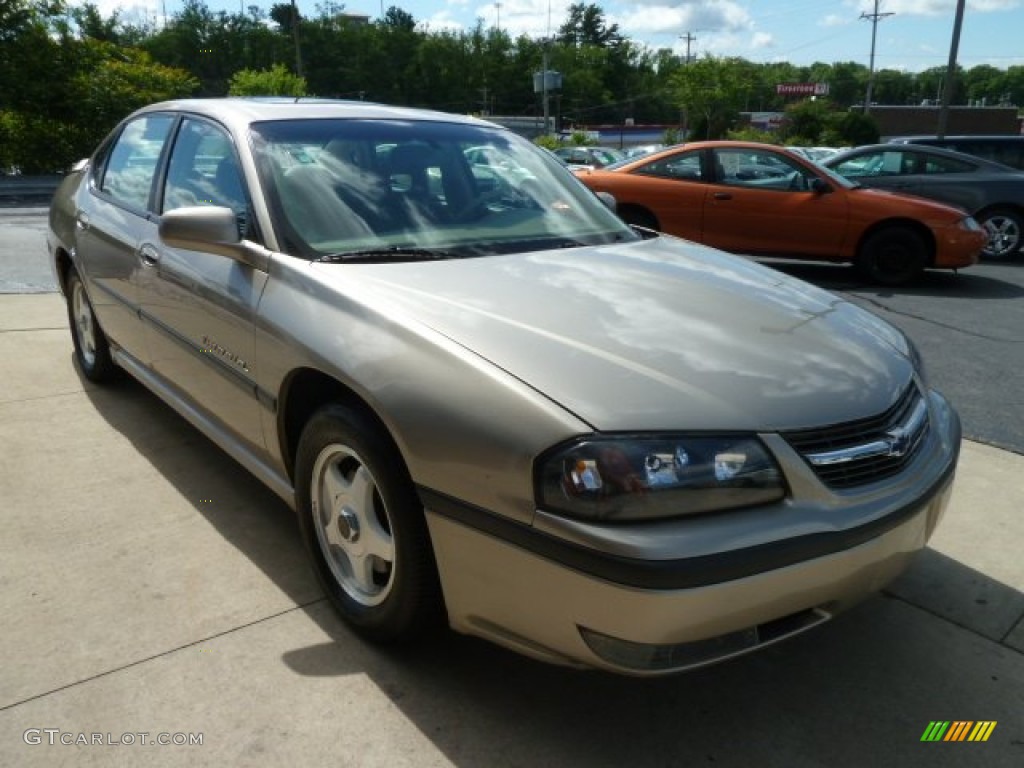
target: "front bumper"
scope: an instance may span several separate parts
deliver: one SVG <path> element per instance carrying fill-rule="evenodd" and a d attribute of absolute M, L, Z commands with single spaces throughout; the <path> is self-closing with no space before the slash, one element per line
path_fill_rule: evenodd
<path fill-rule="evenodd" d="M 795 456 L 782 458 L 793 496 L 783 504 L 670 524 L 605 528 L 575 524 L 558 527 L 539 514 L 535 527 L 477 525 L 473 515 L 461 515 L 437 495 L 425 494 L 428 521 L 452 627 L 546 661 L 640 675 L 665 674 L 720 661 L 800 633 L 884 587 L 907 567 L 913 555 L 924 547 L 946 509 L 950 497 L 960 441 L 959 423 L 946 401 L 931 394 L 932 428 L 927 447 L 901 475 L 855 493 L 829 491 L 804 471 Z"/>
<path fill-rule="evenodd" d="M 961 268 L 970 266 L 978 263 L 982 251 L 988 242 L 988 235 L 983 231 L 964 230 L 958 227 L 950 226 L 935 230 L 936 238 L 936 249 L 934 266 L 938 268 Z"/>

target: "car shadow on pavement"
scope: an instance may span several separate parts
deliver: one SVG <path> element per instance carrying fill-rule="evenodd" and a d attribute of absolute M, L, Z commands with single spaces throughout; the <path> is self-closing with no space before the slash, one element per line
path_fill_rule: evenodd
<path fill-rule="evenodd" d="M 702 765 L 811 766 L 966 765 L 961 753 L 922 752 L 921 737 L 930 720 L 996 720 L 1003 729 L 983 749 L 986 766 L 1017 766 L 1024 748 L 1024 725 L 1020 713 L 1024 668 L 1020 653 L 961 629 L 925 610 L 887 593 L 871 599 L 825 625 L 789 641 L 722 664 L 670 677 L 644 680 L 550 666 L 514 655 L 484 642 L 451 633 L 416 648 L 382 650 L 361 645 L 323 602 L 304 609 L 335 641 L 285 652 L 283 661 L 298 674 L 328 677 L 353 673 L 353 661 L 450 762 L 459 766 L 679 766 Z M 932 561 L 937 577 L 958 583 L 986 581 L 986 577 L 951 561 Z M 994 583 L 991 593 L 1010 589 Z"/>
<path fill-rule="evenodd" d="M 804 635 L 722 664 L 671 677 L 645 680 L 550 666 L 448 630 L 416 646 L 378 648 L 362 641 L 339 620 L 312 577 L 291 511 L 276 496 L 141 385 L 128 380 L 111 390 L 86 387 L 92 405 L 228 542 L 264 572 L 330 639 L 281 651 L 280 662 L 295 674 L 293 697 L 310 681 L 337 687 L 338 698 L 351 675 L 364 676 L 451 763 L 462 768 L 513 766 L 756 766 L 760 768 L 806 766 L 964 765 L 963 749 L 984 750 L 985 766 L 1019 766 L 1024 750 L 1024 723 L 1021 718 L 1024 671 L 1020 653 L 954 623 L 962 600 L 983 611 L 977 595 L 997 596 L 1000 607 L 1024 600 L 1020 593 L 937 553 L 926 551 L 899 585 Z M 931 720 L 996 720 L 999 724 L 985 745 L 922 745 L 921 736 Z M 919 607 L 908 594 L 933 591 L 940 604 Z M 367 712 L 345 716 L 362 729 Z M 213 506 L 194 501 L 213 494 L 221 501 Z"/>
<path fill-rule="evenodd" d="M 847 265 L 797 262 L 786 260 L 758 259 L 759 263 L 830 291 L 847 291 L 870 292 L 881 296 L 902 295 L 942 296 L 952 298 L 989 299 L 1009 299 L 1024 296 L 1024 287 L 992 276 L 1002 270 L 1014 270 L 1024 267 L 1024 262 L 985 263 L 985 275 L 974 272 L 969 269 L 956 273 L 946 270 L 926 271 L 919 279 L 908 285 L 895 287 L 878 285 L 867 281 L 854 267 Z M 1023 274 L 1015 271 L 1014 276 Z"/>
<path fill-rule="evenodd" d="M 307 562 L 294 514 L 285 503 L 222 450 L 157 397 L 128 375 L 111 386 L 99 387 L 82 378 L 85 392 L 96 411 L 112 428 L 129 440 L 134 447 L 221 536 L 232 544 L 293 600 L 299 604 L 322 598 L 323 594 Z"/>

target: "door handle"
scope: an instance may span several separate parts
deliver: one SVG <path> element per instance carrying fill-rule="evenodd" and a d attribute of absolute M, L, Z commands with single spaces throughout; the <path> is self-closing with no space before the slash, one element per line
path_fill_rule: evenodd
<path fill-rule="evenodd" d="M 141 246 L 138 253 L 141 260 L 146 266 L 156 266 L 160 260 L 160 253 L 152 244 L 146 244 Z"/>
<path fill-rule="evenodd" d="M 89 217 L 86 213 L 82 212 L 78 212 L 76 219 L 76 228 L 82 231 L 87 231 L 90 225 L 90 221 Z"/>
<path fill-rule="evenodd" d="M 733 196 L 731 193 L 725 192 L 717 192 L 713 194 L 713 199 L 718 200 L 731 200 Z"/>

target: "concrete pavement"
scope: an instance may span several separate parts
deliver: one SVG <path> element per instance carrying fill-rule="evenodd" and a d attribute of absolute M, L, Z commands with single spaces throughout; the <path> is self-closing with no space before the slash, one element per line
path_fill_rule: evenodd
<path fill-rule="evenodd" d="M 0 766 L 104 765 L 475 766 L 907 766 L 1021 766 L 1024 758 L 1024 457 L 966 441 L 952 506 L 930 545 L 908 573 L 884 593 L 809 634 L 736 661 L 669 679 L 641 681 L 549 667 L 452 634 L 426 647 L 398 651 L 373 648 L 353 637 L 331 612 L 308 568 L 292 514 L 277 498 L 154 397 L 132 382 L 102 390 L 80 379 L 73 364 L 63 302 L 57 294 L 0 295 L 0 622 Z M 921 734 L 932 720 L 993 720 L 998 723 L 987 743 L 920 743 Z M 152 745 L 163 733 L 170 742 L 201 738 L 202 744 Z"/>

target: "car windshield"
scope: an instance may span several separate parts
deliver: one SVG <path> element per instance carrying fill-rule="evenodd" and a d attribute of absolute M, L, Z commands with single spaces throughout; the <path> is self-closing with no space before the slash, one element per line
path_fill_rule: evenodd
<path fill-rule="evenodd" d="M 257 123 L 252 126 L 253 145 L 264 187 L 286 251 L 305 257 L 357 262 L 363 254 L 375 260 L 409 260 L 429 252 L 436 257 L 464 257 L 626 241 L 638 238 L 604 204 L 549 155 L 509 131 L 484 125 L 401 120 L 310 119 Z"/>

